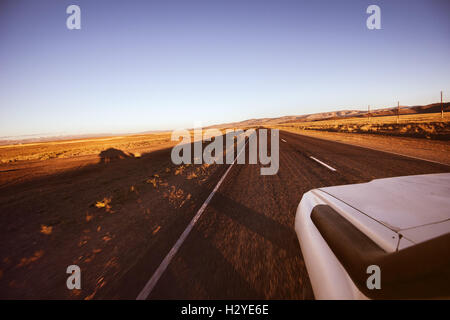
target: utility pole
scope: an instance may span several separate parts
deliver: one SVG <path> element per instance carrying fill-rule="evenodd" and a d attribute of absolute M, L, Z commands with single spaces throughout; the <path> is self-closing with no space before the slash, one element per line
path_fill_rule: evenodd
<path fill-rule="evenodd" d="M 370 105 L 368 105 L 368 121 L 370 124 Z"/>
<path fill-rule="evenodd" d="M 443 93 L 442 91 L 440 92 L 441 96 L 441 120 L 443 120 L 443 114 L 444 110 L 443 101 Z"/>
<path fill-rule="evenodd" d="M 399 101 L 398 100 L 397 114 L 397 125 L 399 123 L 399 119 L 400 111 Z"/>

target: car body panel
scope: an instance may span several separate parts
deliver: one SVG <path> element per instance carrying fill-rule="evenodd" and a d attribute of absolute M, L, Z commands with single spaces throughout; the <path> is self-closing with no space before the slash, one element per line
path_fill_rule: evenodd
<path fill-rule="evenodd" d="M 450 232 L 450 220 L 448 220 L 443 222 L 431 224 L 405 230 L 399 232 L 404 238 L 409 240 L 415 243 L 420 243 L 431 239 L 445 234 Z M 402 238 L 401 242 L 404 239 Z"/>
<path fill-rule="evenodd" d="M 443 174 L 436 174 L 409 176 L 391 178 L 379 179 L 366 183 L 323 188 L 320 189 L 362 212 L 393 230 L 397 232 L 402 230 L 445 221 L 450 219 L 450 174 L 445 173 Z"/>
<path fill-rule="evenodd" d="M 297 211 L 297 216 L 295 222 L 295 228 L 300 241 L 300 245 L 313 290 L 316 299 L 367 299 L 354 284 L 342 265 L 333 253 L 310 218 L 308 214 L 300 215 L 299 217 L 299 212 L 310 213 L 317 204 L 326 204 L 321 198 L 317 196 L 317 192 L 311 191 L 304 194 Z"/>
<path fill-rule="evenodd" d="M 388 253 L 403 249 L 450 232 L 450 173 L 402 177 L 374 180 L 367 183 L 314 189 L 304 194 L 297 209 L 295 228 L 316 299 L 368 299 L 365 295 L 357 288 L 343 266 L 328 245 L 310 218 L 312 209 L 321 203 L 331 207 L 384 250 Z M 410 189 L 410 199 L 407 197 Z"/>

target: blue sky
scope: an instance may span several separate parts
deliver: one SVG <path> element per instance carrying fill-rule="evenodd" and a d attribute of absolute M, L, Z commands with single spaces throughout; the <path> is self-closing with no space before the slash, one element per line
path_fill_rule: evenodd
<path fill-rule="evenodd" d="M 425 104 L 438 101 L 440 89 L 450 95 L 450 0 L 398 1 L 338 1 L 232 0 L 130 1 L 2 0 L 0 4 L 0 137 L 30 134 L 69 134 L 135 132 L 186 127 L 192 127 L 195 121 L 205 125 L 256 118 L 312 113 L 344 109 L 366 109 L 368 104 L 375 108 L 395 105 L 398 99 L 404 105 Z M 81 30 L 67 30 L 66 25 L 66 7 L 75 3 L 81 7 Z M 372 3 L 381 7 L 381 30 L 367 30 L 366 25 L 366 9 Z"/>

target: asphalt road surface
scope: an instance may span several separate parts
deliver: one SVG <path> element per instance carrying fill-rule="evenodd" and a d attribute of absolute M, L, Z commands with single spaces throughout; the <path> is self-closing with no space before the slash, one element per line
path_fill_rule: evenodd
<path fill-rule="evenodd" d="M 367 182 L 373 179 L 397 176 L 445 172 L 450 172 L 450 167 L 444 165 L 354 146 L 284 132 L 280 132 L 280 164 L 278 174 L 271 176 L 260 175 L 260 165 L 238 164 L 234 165 L 194 226 L 160 276 L 146 298 L 151 299 L 310 299 L 314 298 L 302 255 L 294 229 L 294 220 L 297 206 L 303 194 L 311 189 L 328 186 Z M 174 229 L 172 239 L 165 244 L 163 249 L 150 252 L 117 283 L 106 296 L 131 298 L 137 297 L 187 226 L 195 211 L 181 225 Z M 205 187 L 200 198 L 205 201 L 230 165 L 222 165 L 209 189 Z"/>

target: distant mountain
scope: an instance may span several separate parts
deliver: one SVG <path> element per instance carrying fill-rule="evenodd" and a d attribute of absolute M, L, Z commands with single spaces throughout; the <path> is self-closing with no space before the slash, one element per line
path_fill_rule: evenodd
<path fill-rule="evenodd" d="M 367 116 L 367 111 L 359 110 L 341 110 L 339 111 L 334 111 L 311 114 L 292 116 L 287 116 L 272 118 L 251 119 L 238 122 L 228 123 L 210 126 L 207 128 L 220 128 L 227 129 L 225 128 L 243 127 L 260 126 L 282 124 L 296 122 L 301 122 L 325 120 Z M 435 103 L 423 106 L 400 106 L 400 114 L 436 113 L 441 111 L 441 103 Z M 380 116 L 397 115 L 397 107 L 390 107 L 379 109 L 371 110 L 371 116 Z M 450 111 L 450 103 L 444 103 L 444 111 L 446 112 Z"/>

